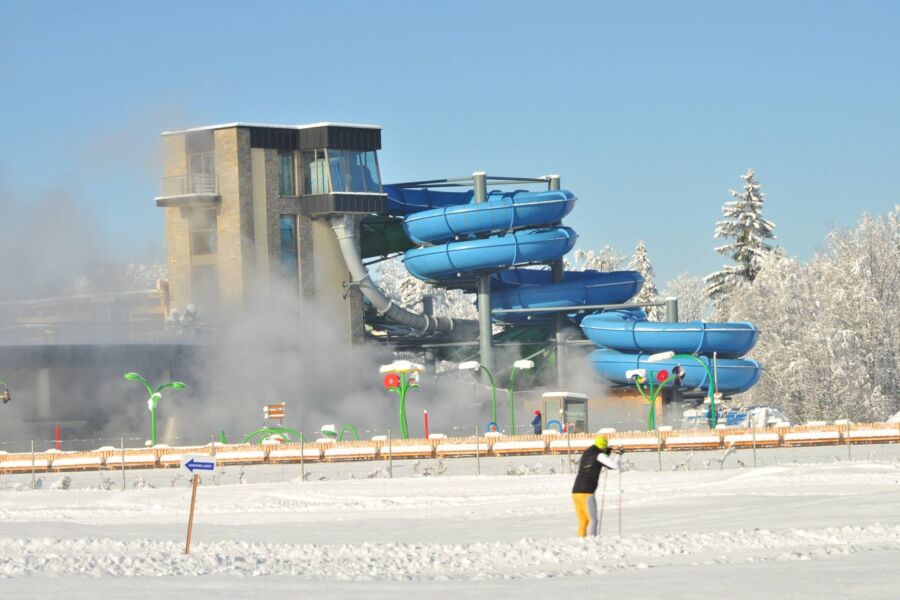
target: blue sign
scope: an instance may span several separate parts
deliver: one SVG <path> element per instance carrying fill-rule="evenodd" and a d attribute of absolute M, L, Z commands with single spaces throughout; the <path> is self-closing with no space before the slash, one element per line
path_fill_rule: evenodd
<path fill-rule="evenodd" d="M 195 471 L 214 471 L 216 463 L 214 459 L 210 458 L 196 459 L 198 458 L 192 458 L 183 464 L 184 468 L 188 469 L 192 473 Z"/>

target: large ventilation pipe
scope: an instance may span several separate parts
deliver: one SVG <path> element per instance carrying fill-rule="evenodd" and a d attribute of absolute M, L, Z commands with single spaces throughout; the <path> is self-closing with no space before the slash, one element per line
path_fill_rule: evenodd
<path fill-rule="evenodd" d="M 477 328 L 477 321 L 454 319 L 414 313 L 400 306 L 387 296 L 374 284 L 366 267 L 363 263 L 359 249 L 359 229 L 360 217 L 343 215 L 331 218 L 331 226 L 338 240 L 343 257 L 351 276 L 351 284 L 357 286 L 378 312 L 393 322 L 407 326 L 422 333 L 450 333 L 456 331 Z"/>

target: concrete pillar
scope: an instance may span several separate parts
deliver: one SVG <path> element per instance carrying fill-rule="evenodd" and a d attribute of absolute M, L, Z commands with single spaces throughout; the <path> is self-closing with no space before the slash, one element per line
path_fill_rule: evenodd
<path fill-rule="evenodd" d="M 491 293 L 490 274 L 478 275 L 477 282 L 477 297 L 479 328 L 480 363 L 493 373 L 494 366 L 492 340 L 492 321 L 490 297 Z M 487 201 L 486 172 L 473 172 L 474 196 L 475 203 L 482 203 Z M 486 373 L 482 376 L 486 385 L 491 385 Z"/>

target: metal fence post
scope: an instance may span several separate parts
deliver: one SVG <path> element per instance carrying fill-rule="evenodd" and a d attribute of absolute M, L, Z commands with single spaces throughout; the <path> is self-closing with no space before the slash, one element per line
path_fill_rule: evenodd
<path fill-rule="evenodd" d="M 121 445 L 121 461 L 122 483 L 122 488 L 124 492 L 126 489 L 126 485 L 125 462 L 125 453 L 124 436 L 120 437 Z"/>
<path fill-rule="evenodd" d="M 480 463 L 479 434 L 479 429 L 477 424 L 474 429 L 475 433 L 476 465 L 476 474 L 479 475 L 481 474 Z"/>
<path fill-rule="evenodd" d="M 393 461 L 392 444 L 392 440 L 391 431 L 389 428 L 387 431 L 388 442 L 389 462 L 389 478 L 393 478 Z"/>
<path fill-rule="evenodd" d="M 301 447 L 300 465 L 301 467 L 301 484 L 305 479 L 305 462 L 304 458 L 305 452 L 305 441 L 301 433 L 300 443 Z"/>
<path fill-rule="evenodd" d="M 656 433 L 657 441 L 657 448 L 658 468 L 659 473 L 662 471 L 661 452 L 661 434 L 657 429 Z"/>
<path fill-rule="evenodd" d="M 756 439 L 755 430 L 755 425 L 751 426 L 752 443 L 752 447 L 753 467 L 757 467 Z"/>
<path fill-rule="evenodd" d="M 34 442 L 35 441 L 31 440 L 31 459 L 32 491 L 35 490 L 36 481 L 35 476 L 35 457 Z"/>

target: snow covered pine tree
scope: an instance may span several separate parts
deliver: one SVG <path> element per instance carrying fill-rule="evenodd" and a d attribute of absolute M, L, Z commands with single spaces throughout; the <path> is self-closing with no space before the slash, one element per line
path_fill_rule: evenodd
<path fill-rule="evenodd" d="M 706 294 L 714 303 L 718 312 L 723 311 L 723 303 L 736 286 L 753 281 L 759 272 L 758 258 L 774 248 L 765 241 L 775 239 L 774 231 L 775 225 L 761 215 L 765 194 L 761 191 L 759 183 L 754 179 L 755 172 L 750 168 L 742 177 L 744 181 L 743 193 L 730 190 L 733 199 L 723 205 L 722 211 L 726 219 L 717 223 L 714 238 L 731 238 L 732 242 L 716 248 L 717 253 L 728 255 L 737 265 L 724 265 L 722 270 L 709 275 L 704 279 L 707 285 Z"/>
<path fill-rule="evenodd" d="M 654 270 L 648 255 L 646 246 L 643 240 L 639 240 L 632 259 L 628 266 L 629 269 L 639 272 L 644 277 L 644 283 L 639 293 L 632 301 L 637 303 L 650 302 L 657 301 L 659 295 L 654 280 L 655 275 Z M 650 321 L 661 321 L 663 317 L 663 312 L 660 307 L 648 307 L 644 309 Z"/>

